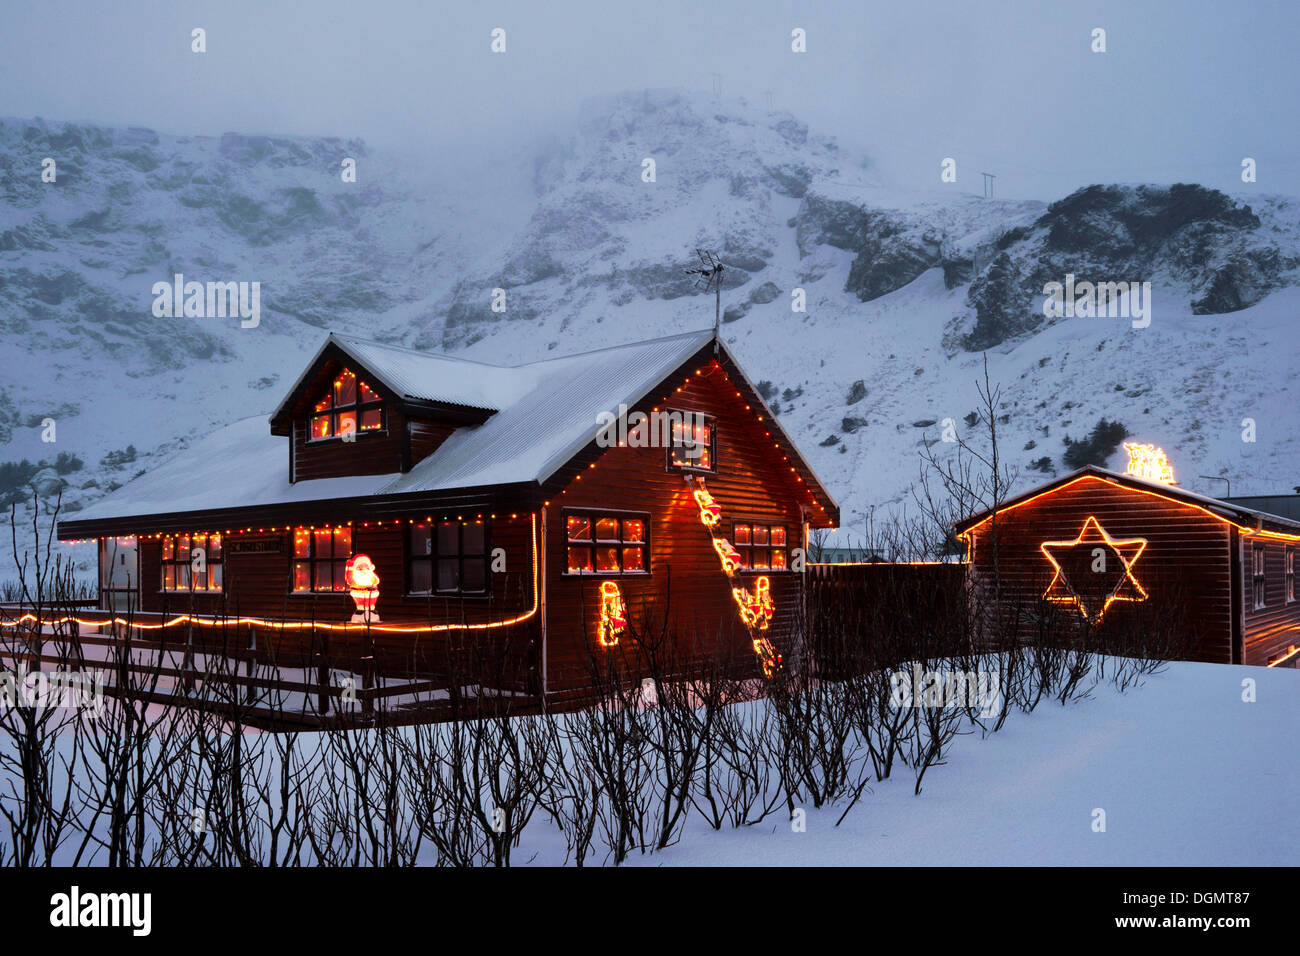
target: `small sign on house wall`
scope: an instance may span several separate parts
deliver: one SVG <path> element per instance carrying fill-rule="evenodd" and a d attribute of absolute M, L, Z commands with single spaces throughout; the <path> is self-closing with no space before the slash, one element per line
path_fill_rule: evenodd
<path fill-rule="evenodd" d="M 279 537 L 263 537 L 259 538 L 242 538 L 227 541 L 226 546 L 227 553 L 236 554 L 278 554 L 283 553 L 283 540 Z"/>

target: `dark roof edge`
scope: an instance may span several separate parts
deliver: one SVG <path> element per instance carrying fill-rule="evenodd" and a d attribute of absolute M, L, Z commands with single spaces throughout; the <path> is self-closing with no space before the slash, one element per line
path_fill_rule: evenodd
<path fill-rule="evenodd" d="M 533 481 L 445 490 L 323 499 L 101 518 L 59 520 L 55 533 L 59 540 L 81 539 L 161 532 L 216 531 L 267 523 L 319 520 L 382 520 L 392 516 L 406 516 L 427 508 L 434 509 L 487 506 L 501 499 L 512 499 L 520 509 L 540 506 L 541 494 Z"/>

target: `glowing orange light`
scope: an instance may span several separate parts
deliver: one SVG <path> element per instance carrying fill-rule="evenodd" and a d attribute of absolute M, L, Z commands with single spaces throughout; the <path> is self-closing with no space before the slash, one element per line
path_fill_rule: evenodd
<path fill-rule="evenodd" d="M 1277 658 L 1269 662 L 1267 666 L 1271 668 L 1280 666 L 1300 654 L 1300 646 L 1291 645 L 1287 651 Z"/>
<path fill-rule="evenodd" d="M 626 608 L 619 585 L 613 581 L 603 581 L 600 586 L 601 602 L 600 620 L 598 627 L 598 638 L 600 645 L 608 647 L 615 646 L 619 643 L 619 639 L 627 629 L 627 615 Z"/>
<path fill-rule="evenodd" d="M 760 661 L 764 676 L 770 679 L 780 670 L 783 662 L 783 657 L 775 648 L 773 644 L 765 637 L 759 636 L 752 641 L 753 648 Z"/>
<path fill-rule="evenodd" d="M 712 543 L 721 561 L 724 572 L 729 576 L 735 573 L 741 567 L 742 561 L 739 552 L 724 538 L 713 538 Z"/>
<path fill-rule="evenodd" d="M 429 625 L 391 625 L 363 623 L 330 624 L 317 621 L 280 621 L 251 617 L 225 617 L 214 615 L 177 615 L 154 625 L 109 614 L 100 619 L 75 617 L 70 615 L 41 619 L 28 612 L 16 618 L 0 620 L 0 627 L 17 627 L 30 623 L 40 627 L 74 623 L 82 627 L 127 626 L 137 630 L 153 631 L 186 625 L 211 626 L 252 625 L 272 630 L 290 631 L 295 630 L 361 631 L 370 630 L 388 633 L 437 633 L 447 631 L 478 631 L 510 626 L 529 620 L 539 612 L 540 596 L 537 527 L 537 514 L 531 513 L 532 576 L 532 607 L 524 613 L 502 620 L 471 624 L 460 623 Z"/>
<path fill-rule="evenodd" d="M 1147 594 L 1132 572 L 1132 566 L 1145 550 L 1148 542 L 1145 538 L 1113 539 L 1099 523 L 1095 516 L 1088 516 L 1078 536 L 1073 541 L 1045 541 L 1040 544 L 1040 550 L 1056 571 L 1042 598 L 1049 601 L 1074 604 L 1087 621 L 1097 624 L 1114 601 L 1129 601 L 1138 602 L 1146 600 Z M 1090 608 L 1062 567 L 1054 549 L 1062 552 L 1093 545 L 1094 572 L 1098 561 L 1105 563 L 1105 551 L 1101 545 L 1110 550 L 1119 560 L 1123 571 L 1113 588 L 1107 593 L 1100 608 Z"/>
<path fill-rule="evenodd" d="M 358 553 L 351 556 L 345 566 L 345 581 L 350 590 L 350 595 L 356 604 L 357 611 L 350 620 L 360 623 L 378 622 L 380 619 L 375 609 L 379 596 L 380 579 L 376 572 L 376 568 L 371 558 L 365 554 Z"/>
<path fill-rule="evenodd" d="M 755 590 L 753 594 L 743 588 L 732 588 L 732 595 L 740 610 L 741 621 L 748 627 L 767 630 L 774 611 L 774 605 L 770 593 L 770 583 L 767 576 L 760 576 L 755 583 Z"/>
<path fill-rule="evenodd" d="M 1174 478 L 1172 467 L 1164 450 L 1148 443 L 1132 443 L 1124 442 L 1123 447 L 1127 452 L 1130 459 L 1125 473 L 1130 476 L 1170 485 L 1177 484 Z"/>
<path fill-rule="evenodd" d="M 1296 542 L 1300 542 L 1300 535 L 1265 530 L 1240 524 L 1197 504 L 1155 490 L 1135 487 L 1098 475 L 1089 474 L 1080 476 L 1058 486 L 1048 488 L 1022 500 L 1009 504 L 998 510 L 996 514 L 1002 514 L 1028 505 L 1042 498 L 1061 492 L 1074 485 L 1086 481 L 1097 481 L 1131 492 L 1160 498 L 1197 511 L 1221 523 L 1237 529 L 1243 535 Z M 956 536 L 967 542 L 969 559 L 975 531 L 992 520 L 994 513 L 990 512 Z"/>
<path fill-rule="evenodd" d="M 719 523 L 721 516 L 721 508 L 705 488 L 701 487 L 693 491 L 693 496 L 700 509 L 700 519 L 705 526 L 711 528 Z"/>

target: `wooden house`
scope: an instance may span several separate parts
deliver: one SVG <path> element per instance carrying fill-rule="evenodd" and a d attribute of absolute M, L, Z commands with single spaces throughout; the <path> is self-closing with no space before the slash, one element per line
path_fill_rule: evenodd
<path fill-rule="evenodd" d="M 1175 484 L 1089 466 L 1012 498 L 995 511 L 982 512 L 955 526 L 959 538 L 966 543 L 969 580 L 978 599 L 999 601 L 1004 612 L 1015 611 L 1027 627 L 1036 627 L 1048 612 L 1100 627 L 1135 622 L 1144 614 L 1165 613 L 1189 639 L 1181 655 L 1192 660 L 1274 666 L 1296 666 L 1300 641 L 1300 603 L 1296 602 L 1295 553 L 1300 544 L 1300 521 L 1185 490 Z"/>
<path fill-rule="evenodd" d="M 221 428 L 57 528 L 60 538 L 99 540 L 103 609 L 131 607 L 191 632 L 236 619 L 256 633 L 250 638 L 286 649 L 326 634 L 335 649 L 379 658 L 387 668 L 436 669 L 450 647 L 492 646 L 511 660 L 528 692 L 555 696 L 582 686 L 602 657 L 635 640 L 638 619 L 650 619 L 695 647 L 741 647 L 755 665 L 770 669 L 790 638 L 801 592 L 793 570 L 810 529 L 837 525 L 838 507 L 712 329 L 506 367 L 331 334 L 271 415 Z"/>

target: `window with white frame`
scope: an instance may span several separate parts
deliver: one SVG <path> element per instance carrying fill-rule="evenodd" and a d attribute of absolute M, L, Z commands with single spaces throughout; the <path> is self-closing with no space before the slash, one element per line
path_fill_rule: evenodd
<path fill-rule="evenodd" d="M 1261 609 L 1266 607 L 1265 574 L 1265 547 L 1261 545 L 1254 545 L 1252 562 L 1253 580 L 1253 609 Z"/>

